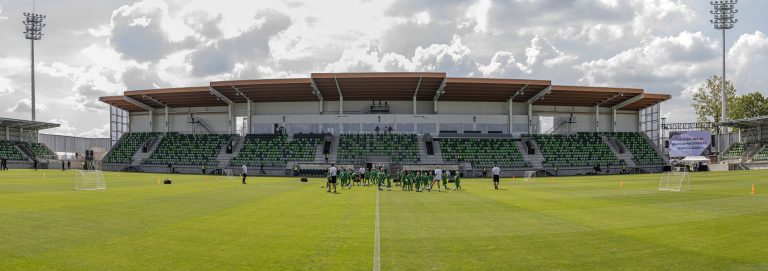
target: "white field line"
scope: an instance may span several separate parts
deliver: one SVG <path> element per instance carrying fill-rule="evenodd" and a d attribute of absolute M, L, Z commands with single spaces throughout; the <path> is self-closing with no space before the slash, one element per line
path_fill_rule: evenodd
<path fill-rule="evenodd" d="M 374 248 L 373 267 L 373 271 L 381 271 L 380 254 L 380 221 L 379 216 L 380 218 L 379 207 L 379 191 L 380 190 L 376 189 L 377 193 L 376 198 L 376 204 L 375 227 Z"/>

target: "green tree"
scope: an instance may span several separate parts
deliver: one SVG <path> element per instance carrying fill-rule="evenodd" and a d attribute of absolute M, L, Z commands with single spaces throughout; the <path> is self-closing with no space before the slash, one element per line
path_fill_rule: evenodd
<path fill-rule="evenodd" d="M 738 97 L 736 105 L 732 109 L 734 112 L 734 119 L 749 118 L 768 115 L 768 99 L 759 92 L 755 91 Z"/>
<path fill-rule="evenodd" d="M 694 93 L 692 106 L 697 116 L 697 121 L 702 122 L 711 122 L 709 121 L 719 122 L 721 114 L 721 76 L 713 75 L 700 85 L 697 91 Z M 736 91 L 731 81 L 726 80 L 726 100 L 728 112 L 726 113 L 729 120 L 736 118 L 735 114 L 737 110 L 733 110 L 737 103 Z"/>

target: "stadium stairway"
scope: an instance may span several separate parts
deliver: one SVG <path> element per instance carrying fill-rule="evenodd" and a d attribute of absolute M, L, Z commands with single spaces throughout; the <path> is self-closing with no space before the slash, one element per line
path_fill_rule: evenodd
<path fill-rule="evenodd" d="M 421 159 L 421 163 L 426 164 L 443 164 L 444 162 L 441 150 L 440 152 L 439 144 L 437 140 L 433 140 L 433 148 L 434 152 L 433 155 L 429 155 L 427 151 L 426 143 L 423 135 L 417 135 L 417 139 L 419 151 L 419 155 Z"/>
<path fill-rule="evenodd" d="M 27 157 L 30 162 L 36 159 L 38 159 L 37 158 L 34 153 L 25 142 L 21 144 L 15 144 L 15 147 L 22 153 Z"/>
<path fill-rule="evenodd" d="M 759 143 L 755 143 L 748 149 L 747 150 L 742 157 L 739 162 L 742 163 L 751 163 L 753 160 L 754 155 L 762 151 L 765 147 L 763 144 Z"/>
<path fill-rule="evenodd" d="M 545 159 L 541 153 L 536 143 L 532 140 L 528 141 L 534 147 L 535 153 L 533 154 L 528 154 L 526 145 L 525 140 L 521 140 L 516 142 L 519 150 L 522 155 L 524 160 L 530 162 L 534 169 L 539 170 L 544 169 L 543 162 Z"/>
<path fill-rule="evenodd" d="M 330 150 L 328 157 L 328 162 L 331 163 L 336 163 L 337 161 L 338 152 L 339 144 L 339 137 L 337 136 L 333 136 L 333 137 Z M 323 158 L 323 162 L 325 162 L 324 159 L 324 155 Z"/>
<path fill-rule="evenodd" d="M 140 147 L 138 148 L 132 157 L 131 164 L 132 165 L 136 166 L 141 164 L 141 162 L 150 157 L 153 152 L 157 149 L 165 135 L 164 133 L 159 133 L 157 137 L 152 137 L 148 140 L 149 142 L 149 147 L 146 153 L 142 152 L 142 148 Z"/>
<path fill-rule="evenodd" d="M 236 157 L 242 148 L 245 140 L 245 137 L 237 135 L 233 135 L 229 140 L 230 143 L 231 141 L 233 146 L 232 149 L 232 153 L 227 153 L 227 144 L 223 144 L 217 156 L 218 163 L 219 161 L 218 167 L 224 168 L 228 167 L 231 160 Z"/>
<path fill-rule="evenodd" d="M 315 152 L 315 154 L 313 162 L 316 163 L 325 163 L 325 155 L 323 152 L 324 148 L 323 144 L 319 144 L 316 149 Z"/>
<path fill-rule="evenodd" d="M 601 135 L 602 140 L 616 156 L 619 159 L 624 161 L 627 167 L 634 168 L 638 165 L 634 162 L 634 157 L 632 153 L 618 140 L 614 138 L 609 137 L 605 135 Z"/>

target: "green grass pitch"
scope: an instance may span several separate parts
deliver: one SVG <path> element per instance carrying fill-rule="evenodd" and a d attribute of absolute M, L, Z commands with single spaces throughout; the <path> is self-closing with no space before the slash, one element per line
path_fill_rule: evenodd
<path fill-rule="evenodd" d="M 657 190 L 659 174 L 588 177 L 539 178 L 532 182 L 523 182 L 519 179 L 502 179 L 502 190 L 494 191 L 489 180 L 467 179 L 463 181 L 464 191 L 420 193 L 399 190 L 379 192 L 380 270 L 768 270 L 768 171 L 743 171 L 739 172 L 692 174 L 692 192 L 662 192 Z M 335 194 L 326 193 L 321 179 L 311 179 L 309 184 L 300 184 L 296 178 L 251 178 L 248 185 L 241 185 L 238 178 L 206 177 L 195 175 L 172 175 L 173 185 L 158 185 L 156 180 L 167 175 L 106 172 L 108 191 L 73 191 L 74 172 L 13 170 L 0 173 L 0 270 L 373 270 L 377 191 L 370 187 L 358 187 Z M 751 194 L 751 184 L 757 184 L 757 194 Z"/>

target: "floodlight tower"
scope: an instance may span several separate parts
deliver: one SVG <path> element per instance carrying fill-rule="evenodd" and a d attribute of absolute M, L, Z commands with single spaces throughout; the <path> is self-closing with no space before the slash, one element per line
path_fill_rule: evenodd
<path fill-rule="evenodd" d="M 722 30 L 722 41 L 723 45 L 722 48 L 723 52 L 722 63 L 722 76 L 721 80 L 722 86 L 721 93 L 722 97 L 721 118 L 721 122 L 727 121 L 726 110 L 726 90 L 725 92 L 726 85 L 725 81 L 726 63 L 726 43 L 725 45 L 726 30 L 733 28 L 738 21 L 735 17 L 735 15 L 738 11 L 735 7 L 739 0 L 719 0 L 715 1 L 709 1 L 713 9 L 709 12 L 713 15 L 713 19 L 710 20 L 716 30 Z"/>
<path fill-rule="evenodd" d="M 43 22 L 46 17 L 45 15 L 36 13 L 34 11 L 34 1 L 33 4 L 33 13 L 23 13 L 25 17 L 23 23 L 25 27 L 25 31 L 24 34 L 26 39 L 30 40 L 31 50 L 31 120 L 35 120 L 36 107 L 35 98 L 35 55 L 34 44 L 35 40 L 39 40 L 43 37 L 42 29 L 47 25 Z"/>

